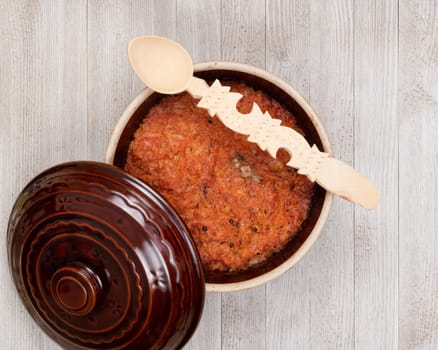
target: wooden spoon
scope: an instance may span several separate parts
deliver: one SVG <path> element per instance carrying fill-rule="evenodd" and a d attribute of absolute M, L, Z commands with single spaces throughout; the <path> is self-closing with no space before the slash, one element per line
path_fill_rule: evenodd
<path fill-rule="evenodd" d="M 224 125 L 236 132 L 249 136 L 248 141 L 257 143 L 259 147 L 275 158 L 279 148 L 287 150 L 291 157 L 287 165 L 296 169 L 299 173 L 307 176 L 312 182 L 316 181 L 323 188 L 345 199 L 358 204 L 368 209 L 376 208 L 380 198 L 380 194 L 376 187 L 364 176 L 348 165 L 331 157 L 326 153 L 319 151 L 316 145 L 310 146 L 303 136 L 291 128 L 280 125 L 281 121 L 270 116 L 268 112 L 262 112 L 256 103 L 249 114 L 243 114 L 236 110 L 237 101 L 243 96 L 239 93 L 230 92 L 230 87 L 224 86 L 217 80 L 210 86 L 202 79 L 193 76 L 193 64 L 190 55 L 180 44 L 166 38 L 155 36 L 142 36 L 129 41 L 128 50 L 129 60 L 134 70 L 147 86 L 153 90 L 165 94 L 174 94 L 186 91 L 196 98 L 200 98 L 199 107 L 207 109 L 210 116 L 216 115 Z"/>

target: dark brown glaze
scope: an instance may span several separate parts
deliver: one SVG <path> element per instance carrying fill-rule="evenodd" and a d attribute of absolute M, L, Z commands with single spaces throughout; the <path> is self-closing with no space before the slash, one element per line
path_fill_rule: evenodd
<path fill-rule="evenodd" d="M 184 225 L 172 208 L 156 193 L 143 183 L 114 167 L 94 162 L 76 162 L 59 165 L 44 172 L 31 181 L 19 196 L 11 213 L 8 229 L 8 252 L 11 271 L 19 293 L 32 316 L 47 333 L 66 349 L 180 349 L 192 335 L 199 321 L 204 301 L 205 283 L 196 248 Z"/>
<path fill-rule="evenodd" d="M 244 281 L 261 275 L 279 266 L 293 255 L 299 249 L 309 236 L 313 229 L 320 215 L 326 193 L 327 192 L 316 184 L 308 217 L 302 224 L 301 229 L 289 242 L 284 249 L 273 255 L 268 259 L 248 269 L 233 272 L 213 271 L 205 271 L 206 282 L 211 283 L 231 283 Z M 279 102 L 294 115 L 298 126 L 304 133 L 307 140 L 311 145 L 316 144 L 320 150 L 323 150 L 322 142 L 316 129 L 303 108 L 289 95 L 277 86 L 266 80 L 260 77 L 250 74 L 233 70 L 217 70 L 201 71 L 194 74 L 197 76 L 211 82 L 217 79 L 224 81 L 228 80 L 235 81 L 241 81 L 257 90 L 261 90 L 265 93 Z M 113 164 L 121 168 L 125 167 L 129 146 L 133 138 L 135 132 L 139 127 L 145 116 L 150 108 L 161 100 L 165 96 L 157 93 L 154 93 L 142 103 L 135 112 L 127 124 L 122 133 L 116 148 Z"/>

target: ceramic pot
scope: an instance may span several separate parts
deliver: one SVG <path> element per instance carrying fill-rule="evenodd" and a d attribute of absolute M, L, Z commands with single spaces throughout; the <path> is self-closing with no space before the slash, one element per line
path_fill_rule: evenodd
<path fill-rule="evenodd" d="M 308 219 L 303 223 L 301 231 L 282 251 L 274 255 L 268 260 L 252 269 L 231 273 L 206 271 L 206 290 L 212 292 L 224 292 L 237 291 L 255 287 L 265 283 L 279 276 L 289 269 L 303 257 L 317 239 L 327 219 L 334 196 L 316 185 L 316 189 Z M 195 65 L 195 75 L 208 81 L 221 80 L 233 80 L 242 81 L 255 88 L 263 91 L 286 107 L 295 116 L 297 123 L 304 132 L 310 144 L 316 144 L 320 150 L 331 154 L 331 148 L 326 134 L 318 116 L 306 100 L 287 83 L 264 70 L 245 64 L 226 62 L 208 62 Z M 123 168 L 126 161 L 128 148 L 134 134 L 150 108 L 162 99 L 164 95 L 156 93 L 149 89 L 145 89 L 130 103 L 123 113 L 113 132 L 107 149 L 105 161 L 110 164 Z"/>

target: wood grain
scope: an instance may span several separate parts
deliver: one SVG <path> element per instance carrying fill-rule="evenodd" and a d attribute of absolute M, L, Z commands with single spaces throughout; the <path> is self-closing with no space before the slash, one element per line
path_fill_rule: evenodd
<path fill-rule="evenodd" d="M 187 49 L 191 56 L 194 63 L 212 61 L 219 61 L 221 58 L 221 0 L 209 0 L 211 1 L 195 0 L 189 1 L 179 0 L 177 4 L 177 41 L 183 45 Z"/>
<path fill-rule="evenodd" d="M 310 83 L 309 100 L 319 114 L 332 143 L 334 157 L 353 166 L 354 133 L 353 120 L 354 97 L 353 92 L 353 72 L 354 68 L 353 45 L 353 1 L 347 0 L 327 1 L 312 1 L 310 19 Z M 349 349 L 354 347 L 354 236 L 353 205 L 339 198 L 335 198 L 330 218 L 325 229 L 309 255 L 310 295 L 311 348 Z"/>
<path fill-rule="evenodd" d="M 398 1 L 370 2 L 356 2 L 354 18 L 354 56 L 355 62 L 354 79 L 355 83 L 354 92 L 354 136 L 355 140 L 354 155 L 355 168 L 365 174 L 382 189 L 382 199 L 378 208 L 372 212 L 355 207 L 355 327 L 355 349 L 398 349 L 398 341 L 398 203 L 398 120 L 397 116 L 398 78 Z"/>
<path fill-rule="evenodd" d="M 376 211 L 367 211 L 336 198 L 328 224 L 313 248 L 291 271 L 267 285 L 252 290 L 229 294 L 209 294 L 199 328 L 186 349 L 397 349 L 434 350 L 438 348 L 438 259 L 436 254 L 438 225 L 438 185 L 438 5 L 436 0 L 391 0 L 379 1 L 351 0 L 241 0 L 237 1 L 167 0 L 58 0 L 2 0 L 0 4 L 0 191 L 0 246 L 5 247 L 7 221 L 13 202 L 24 185 L 41 170 L 58 163 L 78 159 L 102 160 L 111 131 L 126 105 L 144 87 L 127 63 L 126 46 L 128 39 L 142 34 L 156 34 L 176 39 L 186 46 L 196 62 L 219 59 L 244 62 L 267 69 L 287 81 L 309 100 L 321 118 L 330 138 L 335 156 L 354 166 L 374 181 L 382 191 L 382 200 Z M 0 350 L 54 350 L 60 348 L 41 331 L 21 304 L 9 275 L 6 252 L 4 247 L 0 256 Z"/>
<path fill-rule="evenodd" d="M 17 194 L 31 178 L 44 169 L 55 164 L 70 160 L 84 158 L 86 154 L 86 147 L 71 147 L 71 145 L 85 145 L 87 141 L 87 95 L 86 88 L 87 82 L 86 67 L 87 63 L 86 46 L 87 25 L 86 20 L 86 0 L 75 1 L 38 2 L 30 1 L 2 1 L 0 11 L 1 52 L 0 59 L 1 74 L 0 83 L 1 98 L 0 177 L 0 212 L 1 242 L 0 275 L 1 285 L 0 289 L 1 311 L 0 327 L 1 331 L 0 349 L 58 349 L 57 345 L 41 331 L 25 310 L 18 298 L 10 278 L 5 250 L 7 219 Z"/>
<path fill-rule="evenodd" d="M 399 130 L 399 245 L 399 333 L 400 349 L 438 349 L 438 260 L 436 252 L 438 245 L 438 207 L 437 203 L 438 185 L 437 179 L 438 171 L 438 8 L 437 2 L 417 2 L 401 1 L 399 12 L 400 41 L 399 50 Z"/>
<path fill-rule="evenodd" d="M 250 64 L 261 68 L 265 68 L 265 27 L 266 23 L 265 14 L 265 0 L 239 0 L 237 1 L 222 1 L 221 22 L 221 43 L 222 51 L 221 56 L 222 60 L 240 62 Z"/>

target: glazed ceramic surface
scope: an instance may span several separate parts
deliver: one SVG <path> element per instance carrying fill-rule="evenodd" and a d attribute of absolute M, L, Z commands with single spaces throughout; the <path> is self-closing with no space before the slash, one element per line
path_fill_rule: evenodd
<path fill-rule="evenodd" d="M 184 225 L 173 210 L 149 187 L 118 169 L 109 165 L 91 162 L 76 162 L 63 164 L 47 170 L 32 180 L 18 197 L 10 217 L 8 232 L 8 251 L 11 271 L 19 293 L 30 313 L 44 330 L 62 346 L 69 349 L 178 349 L 186 343 L 196 328 L 203 308 L 205 284 L 196 249 Z"/>

